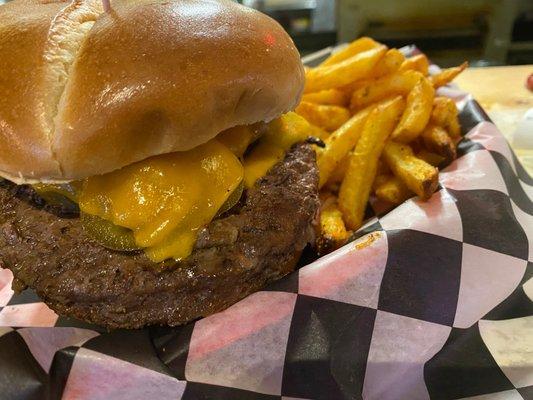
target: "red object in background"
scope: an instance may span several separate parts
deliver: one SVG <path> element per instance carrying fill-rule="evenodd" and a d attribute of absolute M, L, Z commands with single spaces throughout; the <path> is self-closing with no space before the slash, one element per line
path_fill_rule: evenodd
<path fill-rule="evenodd" d="M 533 91 L 533 74 L 530 74 L 526 81 L 526 87 L 531 91 Z"/>

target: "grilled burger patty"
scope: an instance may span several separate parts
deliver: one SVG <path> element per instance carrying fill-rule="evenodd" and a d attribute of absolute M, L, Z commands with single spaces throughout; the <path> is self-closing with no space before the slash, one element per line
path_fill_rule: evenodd
<path fill-rule="evenodd" d="M 313 235 L 311 223 L 318 209 L 318 174 L 314 151 L 306 144 L 294 145 L 283 161 L 279 163 L 247 193 L 242 207 L 233 214 L 213 221 L 201 231 L 192 255 L 182 262 L 154 264 L 141 252 L 133 253 L 118 252 L 104 248 L 86 235 L 78 219 L 61 217 L 42 204 L 30 187 L 4 183 L 0 189 L 0 265 L 12 270 L 15 276 L 15 286 L 34 288 L 39 296 L 56 312 L 110 328 L 139 328 L 146 325 L 158 324 L 175 326 L 223 309 L 293 270 L 301 252 Z"/>

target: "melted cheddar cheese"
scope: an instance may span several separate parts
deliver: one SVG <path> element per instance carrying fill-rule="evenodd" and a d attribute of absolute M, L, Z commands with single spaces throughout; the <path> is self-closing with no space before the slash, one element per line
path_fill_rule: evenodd
<path fill-rule="evenodd" d="M 232 128 L 219 134 L 216 139 L 189 151 L 173 153 L 152 157 L 107 174 L 88 178 L 83 181 L 61 186 L 53 185 L 40 185 L 35 188 L 43 195 L 57 193 L 78 203 L 81 212 L 105 220 L 90 231 L 101 231 L 102 226 L 109 229 L 106 221 L 131 230 L 136 246 L 144 249 L 148 257 L 156 263 L 171 258 L 178 260 L 188 257 L 191 253 L 197 238 L 198 231 L 212 220 L 234 191 L 240 187 L 242 180 L 249 189 L 276 164 L 284 158 L 286 152 L 293 144 L 303 141 L 309 136 L 321 136 L 322 132 L 295 113 L 289 113 L 267 124 L 257 124 Z M 244 168 L 240 161 L 248 148 L 260 135 L 259 141 L 244 158 Z M 94 237 L 103 244 L 105 238 Z"/>
<path fill-rule="evenodd" d="M 320 129 L 309 124 L 304 118 L 293 112 L 289 112 L 268 124 L 265 134 L 261 138 L 258 143 L 244 160 L 245 176 L 245 183 L 246 187 L 251 188 L 259 178 L 263 176 L 276 164 L 284 158 L 286 152 L 296 143 L 305 141 L 310 136 L 324 137 L 323 133 Z"/>
<path fill-rule="evenodd" d="M 144 249 L 148 257 L 156 263 L 169 258 L 182 259 L 188 256 L 192 251 L 199 229 L 209 223 L 234 190 L 238 187 L 243 178 L 243 168 L 238 158 L 225 146 L 215 139 L 190 151 L 169 154 L 153 157 L 104 175 L 89 178 L 84 181 L 78 197 L 79 206 L 81 211 L 110 221 L 117 225 L 131 229 L 137 244 Z"/>

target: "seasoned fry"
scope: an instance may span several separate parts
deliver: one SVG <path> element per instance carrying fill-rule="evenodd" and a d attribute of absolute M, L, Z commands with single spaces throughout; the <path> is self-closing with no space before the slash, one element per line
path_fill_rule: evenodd
<path fill-rule="evenodd" d="M 367 37 L 361 37 L 350 44 L 340 51 L 333 54 L 324 61 L 320 66 L 321 67 L 330 66 L 336 64 L 354 56 L 360 53 L 380 46 L 380 44 L 372 39 Z"/>
<path fill-rule="evenodd" d="M 354 151 L 350 157 L 349 166 L 339 192 L 339 207 L 342 212 L 347 228 L 355 230 L 361 226 L 373 182 L 376 175 L 378 162 L 386 140 L 393 130 L 405 107 L 405 101 L 399 96 L 373 109 L 364 126 L 363 131 Z"/>
<path fill-rule="evenodd" d="M 386 47 L 382 45 L 363 52 L 336 64 L 330 66 L 318 67 L 311 70 L 306 74 L 306 81 L 304 93 L 311 93 L 327 89 L 342 87 L 350 83 L 364 78 L 368 76 L 378 61 L 382 58 L 386 51 Z"/>
<path fill-rule="evenodd" d="M 457 114 L 451 116 L 450 117 L 445 126 L 451 137 L 457 141 L 461 136 L 461 128 Z"/>
<path fill-rule="evenodd" d="M 343 92 L 347 95 L 349 100 L 348 103 L 350 103 L 350 100 L 354 92 L 358 89 L 363 87 L 367 85 L 369 81 L 368 79 L 362 79 L 364 80 L 359 80 L 343 86 L 337 89 Z"/>
<path fill-rule="evenodd" d="M 425 149 L 423 149 L 417 153 L 416 156 L 431 165 L 435 167 L 439 167 L 444 161 L 445 160 L 442 156 L 435 153 L 430 152 Z"/>
<path fill-rule="evenodd" d="M 340 163 L 355 146 L 359 139 L 365 123 L 368 116 L 374 107 L 370 107 L 357 113 L 347 122 L 325 139 L 326 147 L 318 155 L 317 163 L 320 174 L 320 180 L 319 187 L 322 187 L 329 179 L 333 171 L 338 167 Z"/>
<path fill-rule="evenodd" d="M 418 158 L 414 155 L 412 150 L 408 145 L 396 143 L 392 141 L 388 141 L 384 148 L 383 157 L 395 175 L 401 179 L 407 187 L 423 199 L 429 199 L 436 189 L 438 185 L 438 169 Z"/>
<path fill-rule="evenodd" d="M 458 110 L 456 104 L 452 99 L 445 97 L 441 97 L 439 96 L 434 99 L 433 109 L 430 120 L 432 124 L 445 128 L 449 133 L 452 138 L 456 139 L 460 137 L 460 127 L 458 119 Z"/>
<path fill-rule="evenodd" d="M 437 125 L 441 126 L 445 126 L 446 122 L 449 118 L 449 114 L 457 114 L 458 111 L 455 102 L 451 98 L 440 96 L 435 96 L 433 104 L 433 109 L 431 117 L 431 122 Z"/>
<path fill-rule="evenodd" d="M 350 117 L 350 113 L 348 109 L 342 107 L 329 105 L 321 105 L 307 102 L 303 102 L 296 108 L 295 112 L 306 119 L 312 124 L 324 129 L 327 131 L 334 131 L 345 123 Z"/>
<path fill-rule="evenodd" d="M 407 103 L 406 108 L 401 120 L 392 135 L 393 140 L 404 143 L 408 143 L 415 139 L 424 129 L 430 119 L 435 91 L 428 79 L 424 77 L 417 83 L 407 97 Z"/>
<path fill-rule="evenodd" d="M 348 232 L 343 221 L 342 214 L 337 205 L 335 199 L 331 199 L 334 201 L 327 201 L 321 211 L 320 218 L 320 231 L 316 241 L 316 244 L 319 255 L 326 254 L 342 246 L 350 236 L 350 232 Z"/>
<path fill-rule="evenodd" d="M 334 185 L 340 184 L 344 178 L 347 168 L 348 170 L 350 152 L 337 164 L 337 165 L 333 170 L 325 186 L 330 187 L 334 187 Z"/>
<path fill-rule="evenodd" d="M 468 62 L 465 62 L 459 66 L 446 69 L 443 70 L 439 73 L 430 77 L 430 79 L 434 87 L 437 88 L 446 85 L 452 81 L 458 75 L 468 67 Z"/>
<path fill-rule="evenodd" d="M 364 36 L 334 54 L 316 68 L 306 69 L 306 83 L 302 100 L 292 117 L 275 123 L 252 151 L 249 157 L 254 162 L 251 169 L 245 160 L 245 181 L 248 186 L 284 155 L 268 148 L 262 153 L 263 147 L 271 145 L 269 138 L 281 129 L 289 129 L 293 136 L 303 137 L 302 129 L 307 129 L 308 136 L 317 136 L 323 140 L 325 147 L 316 147 L 321 207 L 320 223 L 316 226 L 317 234 L 316 245 L 319 255 L 337 249 L 348 240 L 351 232 L 361 226 L 371 193 L 378 205 L 395 206 L 416 195 L 425 200 L 430 198 L 438 186 L 438 168 L 455 159 L 461 132 L 456 104 L 452 99 L 435 95 L 437 89 L 451 81 L 467 67 L 467 63 L 444 70 L 433 76 L 429 75 L 430 63 L 426 55 L 420 54 L 407 58 L 397 49 L 392 49 Z M 305 127 L 295 119 L 302 116 L 312 122 Z M 273 140 L 275 150 L 280 144 Z"/>
<path fill-rule="evenodd" d="M 444 128 L 435 125 L 429 124 L 423 132 L 421 136 L 425 147 L 431 152 L 433 152 L 443 157 L 447 163 L 449 163 L 456 159 L 456 146 L 454 142 L 450 137 Z"/>
<path fill-rule="evenodd" d="M 338 89 L 329 89 L 318 92 L 306 94 L 303 96 L 302 101 L 324 105 L 334 105 L 344 107 L 348 106 L 349 100 L 348 94 Z"/>
<path fill-rule="evenodd" d="M 398 72 L 391 75 L 380 78 L 376 80 L 371 80 L 367 82 L 365 86 L 361 87 L 353 92 L 350 108 L 353 112 L 358 110 L 378 101 L 397 95 L 407 95 L 424 76 L 420 72 L 414 71 L 405 71 L 403 72 Z"/>
<path fill-rule="evenodd" d="M 381 180 L 378 184 L 375 190 L 376 197 L 384 201 L 392 203 L 396 205 L 400 204 L 415 194 L 409 190 L 409 189 L 399 178 L 395 176 L 390 175 L 388 176 L 382 176 Z"/>
<path fill-rule="evenodd" d="M 425 55 L 421 54 L 411 57 L 407 58 L 402 64 L 399 69 L 399 71 L 415 70 L 421 73 L 425 76 L 427 76 L 429 72 L 429 60 Z"/>
<path fill-rule="evenodd" d="M 399 70 L 400 67 L 405 60 L 405 56 L 397 49 L 393 48 L 388 50 L 383 57 L 379 60 L 370 74 L 370 78 L 379 78 L 393 73 Z"/>

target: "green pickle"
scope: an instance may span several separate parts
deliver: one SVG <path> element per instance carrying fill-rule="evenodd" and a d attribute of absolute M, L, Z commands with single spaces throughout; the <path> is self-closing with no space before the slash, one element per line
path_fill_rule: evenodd
<path fill-rule="evenodd" d="M 77 212 L 77 183 L 73 182 L 68 184 L 36 184 L 32 186 L 36 193 L 48 204 L 64 208 L 73 212 Z"/>
<path fill-rule="evenodd" d="M 82 225 L 86 234 L 103 246 L 112 250 L 121 251 L 132 251 L 141 250 L 142 248 L 137 245 L 135 241 L 134 235 L 132 230 L 118 226 L 111 222 L 103 219 L 102 218 L 81 212 L 80 217 Z"/>
<path fill-rule="evenodd" d="M 233 208 L 239 201 L 243 193 L 244 189 L 244 180 L 242 180 L 232 193 L 230 195 L 223 205 L 221 206 L 216 215 L 215 218 L 223 214 Z"/>
<path fill-rule="evenodd" d="M 80 212 L 80 218 L 82 226 L 86 234 L 101 245 L 109 249 L 117 251 L 133 251 L 142 250 L 142 247 L 136 244 L 133 231 L 127 228 L 119 226 L 102 218 L 82 212 Z M 32 186 L 35 190 L 47 203 L 57 206 L 71 206 L 77 203 L 77 191 L 75 185 L 66 184 L 60 185 L 38 184 Z M 239 202 L 244 190 L 244 182 L 242 181 L 228 198 L 218 211 L 216 217 L 220 216 L 234 207 Z"/>

